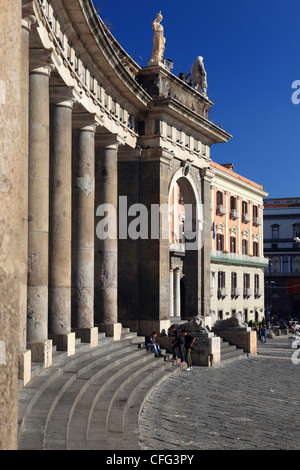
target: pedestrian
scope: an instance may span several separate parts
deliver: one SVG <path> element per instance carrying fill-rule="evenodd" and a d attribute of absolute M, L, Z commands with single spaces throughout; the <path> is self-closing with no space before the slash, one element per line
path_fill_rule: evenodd
<path fill-rule="evenodd" d="M 262 326 L 260 330 L 261 343 L 266 343 L 267 333 L 267 328 L 264 326 Z"/>
<path fill-rule="evenodd" d="M 174 359 L 178 359 L 177 350 L 178 348 L 181 359 L 181 365 L 185 364 L 185 360 L 183 348 L 184 344 L 184 340 L 180 333 L 177 329 L 176 325 L 171 325 L 170 330 L 171 333 L 175 336 L 175 340 L 172 343 L 173 360 Z"/>
<path fill-rule="evenodd" d="M 184 347 L 185 345 L 187 363 L 188 367 L 184 370 L 188 371 L 192 370 L 192 364 L 191 353 L 192 347 L 195 341 L 195 338 L 187 333 L 187 330 L 183 329 L 181 333 L 184 338 Z"/>
<path fill-rule="evenodd" d="M 160 348 L 160 345 L 156 342 L 157 332 L 153 331 L 149 337 L 146 337 L 146 348 L 149 349 L 153 350 L 155 354 L 155 357 L 159 357 L 162 356 Z"/>

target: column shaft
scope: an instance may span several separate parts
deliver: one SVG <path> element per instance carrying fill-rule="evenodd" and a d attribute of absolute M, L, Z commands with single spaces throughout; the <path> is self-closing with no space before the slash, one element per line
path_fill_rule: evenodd
<path fill-rule="evenodd" d="M 170 299 L 169 302 L 169 307 L 170 317 L 174 317 L 174 273 L 173 269 L 170 269 L 169 286 L 170 291 L 169 292 Z"/>
<path fill-rule="evenodd" d="M 118 256 L 117 225 L 117 219 L 115 219 L 115 227 L 110 226 L 116 234 L 111 238 L 100 239 L 96 235 L 95 244 L 95 305 L 96 317 L 100 324 L 104 324 L 104 330 L 111 336 L 116 334 L 109 332 L 109 324 L 114 331 L 118 321 L 117 296 Z M 96 193 L 95 197 L 96 209 L 102 204 L 109 204 L 117 213 L 118 203 L 117 180 L 117 156 L 118 144 L 114 144 L 96 148 Z"/>
<path fill-rule="evenodd" d="M 75 335 L 71 333 L 71 232 L 72 192 L 71 188 L 72 172 L 71 164 L 72 150 L 72 100 L 68 100 L 69 96 L 58 97 L 54 95 L 51 100 L 58 101 L 51 105 L 50 160 L 50 225 L 49 248 L 49 326 L 51 337 L 59 350 L 66 350 L 70 354 L 75 353 Z"/>
<path fill-rule="evenodd" d="M 95 223 L 95 135 L 96 124 L 90 124 L 74 131 L 73 136 L 73 191 L 72 246 L 72 307 L 74 314 L 73 325 L 77 336 L 79 336 L 83 342 L 90 342 L 92 347 L 98 344 L 98 329 L 94 327 L 94 245 Z M 91 116 L 86 118 L 91 120 Z"/>
<path fill-rule="evenodd" d="M 21 163 L 20 199 L 21 219 L 20 232 L 21 230 L 20 245 L 20 250 L 22 266 L 19 303 L 19 378 L 23 380 L 24 385 L 29 382 L 31 375 L 31 351 L 27 349 L 27 271 L 28 249 L 28 188 L 29 140 L 29 40 L 31 25 L 36 19 L 32 16 L 28 16 L 22 20 L 22 46 L 21 67 L 22 71 L 21 78 L 21 152 L 22 156 Z"/>
<path fill-rule="evenodd" d="M 46 66 L 41 68 L 34 67 L 31 71 L 29 81 L 30 85 L 29 104 L 29 189 L 28 212 L 28 312 L 27 330 L 29 346 L 32 351 L 32 361 L 45 362 L 46 366 L 51 364 L 51 345 L 48 341 L 48 252 L 49 230 L 49 79 L 51 68 Z"/>
<path fill-rule="evenodd" d="M 180 287 L 180 280 L 181 274 L 179 269 L 175 269 L 174 274 L 174 316 L 177 317 L 181 317 L 181 306 Z"/>

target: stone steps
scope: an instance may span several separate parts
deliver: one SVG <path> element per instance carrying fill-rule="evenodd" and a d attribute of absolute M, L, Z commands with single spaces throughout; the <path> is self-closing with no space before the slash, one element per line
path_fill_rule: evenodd
<path fill-rule="evenodd" d="M 167 354 L 155 359 L 153 354 L 144 349 L 144 339 L 124 328 L 121 341 L 115 341 L 100 334 L 98 347 L 92 348 L 84 344 L 75 355 L 67 357 L 66 353 L 53 353 L 54 362 L 52 366 L 37 373 L 27 385 L 20 390 L 19 399 L 19 450 L 34 450 L 127 449 L 138 449 L 138 422 L 139 412 L 145 399 L 153 387 L 170 375 L 180 371 L 180 366 L 173 367 L 174 363 Z"/>
<path fill-rule="evenodd" d="M 233 345 L 221 338 L 220 337 L 221 341 L 220 345 L 221 347 L 221 362 L 227 361 L 244 357 L 247 357 L 247 354 L 245 354 L 243 349 L 238 348 L 234 345 Z"/>

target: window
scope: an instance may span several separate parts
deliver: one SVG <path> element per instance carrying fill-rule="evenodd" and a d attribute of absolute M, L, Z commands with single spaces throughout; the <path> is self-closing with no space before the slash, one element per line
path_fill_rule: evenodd
<path fill-rule="evenodd" d="M 259 246 L 258 242 L 254 241 L 253 244 L 253 256 L 254 256 L 258 257 L 259 255 Z"/>
<path fill-rule="evenodd" d="M 223 271 L 219 271 L 218 274 L 218 289 L 226 288 L 225 287 L 225 272 Z"/>
<path fill-rule="evenodd" d="M 256 274 L 254 276 L 254 285 L 255 291 L 258 291 L 259 287 L 259 276 L 260 275 Z"/>
<path fill-rule="evenodd" d="M 253 205 L 253 218 L 257 218 L 258 216 L 258 207 L 255 205 Z"/>
<path fill-rule="evenodd" d="M 230 238 L 230 252 L 232 253 L 236 253 L 236 237 L 232 236 Z"/>
<path fill-rule="evenodd" d="M 248 212 L 248 205 L 246 201 L 242 201 L 242 212 L 243 214 L 247 214 Z"/>
<path fill-rule="evenodd" d="M 292 259 L 292 273 L 300 273 L 300 256 L 294 256 Z"/>
<path fill-rule="evenodd" d="M 223 205 L 223 193 L 221 191 L 217 191 L 217 206 L 219 205 Z"/>
<path fill-rule="evenodd" d="M 279 227 L 281 226 L 277 225 L 272 225 L 272 239 L 278 239 L 279 237 Z"/>
<path fill-rule="evenodd" d="M 242 241 L 242 254 L 243 254 L 247 255 L 248 253 L 248 240 L 244 239 Z"/>
<path fill-rule="evenodd" d="M 237 288 L 237 274 L 236 272 L 232 272 L 231 275 L 231 288 L 233 289 Z"/>
<path fill-rule="evenodd" d="M 217 234 L 216 242 L 216 246 L 217 250 L 222 251 L 224 246 L 224 235 L 222 234 Z"/>
<path fill-rule="evenodd" d="M 250 297 L 251 293 L 250 286 L 250 274 L 246 273 L 244 273 L 243 276 L 243 292 L 244 298 Z"/>
<path fill-rule="evenodd" d="M 236 208 L 236 197 L 232 196 L 230 198 L 230 208 L 231 210 L 235 210 Z"/>
<path fill-rule="evenodd" d="M 297 223 L 293 225 L 293 238 L 300 238 L 300 224 Z"/>
<path fill-rule="evenodd" d="M 271 272 L 274 273 L 280 273 L 281 271 L 281 258 L 278 256 L 273 256 L 271 259 Z"/>

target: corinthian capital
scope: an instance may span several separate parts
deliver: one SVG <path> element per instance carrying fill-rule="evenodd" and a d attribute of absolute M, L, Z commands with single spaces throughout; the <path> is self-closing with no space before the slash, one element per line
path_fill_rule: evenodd
<path fill-rule="evenodd" d="M 23 0 L 22 5 L 22 27 L 26 29 L 30 32 L 31 28 L 32 25 L 36 23 L 36 18 L 33 5 L 33 1 L 29 1 Z"/>
<path fill-rule="evenodd" d="M 53 62 L 52 55 L 53 49 L 52 48 L 48 49 L 30 49 L 30 58 L 29 60 L 30 72 L 40 73 L 45 74 L 50 76 L 51 72 L 54 70 L 55 66 Z"/>

